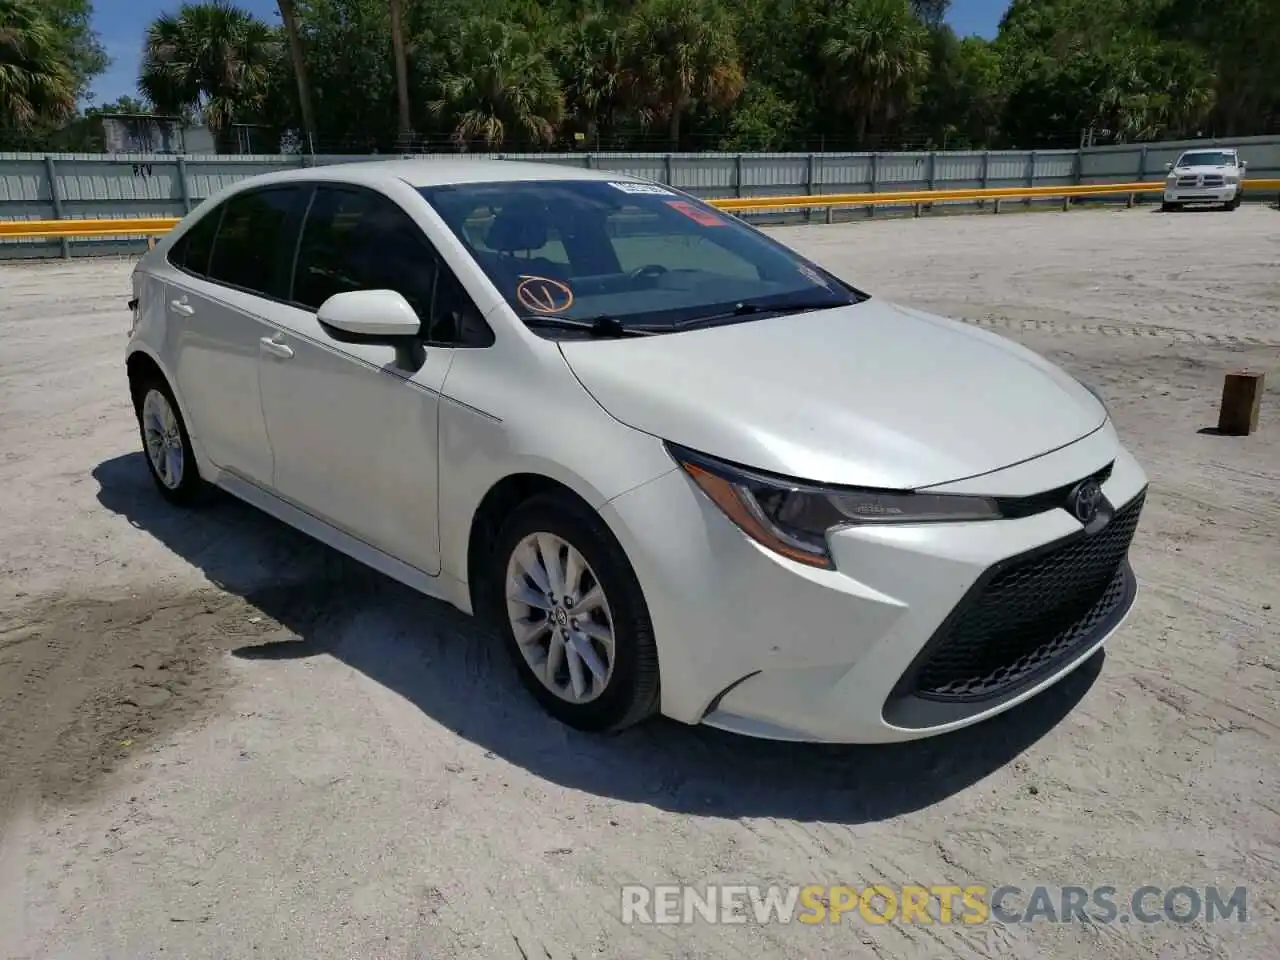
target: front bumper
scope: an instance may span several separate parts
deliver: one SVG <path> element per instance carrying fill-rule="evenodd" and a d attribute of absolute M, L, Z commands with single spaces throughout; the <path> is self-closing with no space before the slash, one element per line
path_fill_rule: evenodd
<path fill-rule="evenodd" d="M 1100 615 L 1081 610 L 1079 619 L 1094 618 L 1082 630 L 1021 649 L 1007 622 L 983 643 L 980 624 L 939 654 L 940 637 L 957 636 L 957 621 L 985 588 L 1003 590 L 983 603 L 988 618 L 1009 606 L 1055 599 L 1018 586 L 1019 573 L 993 585 L 1010 560 L 1071 538 L 1084 539 L 1081 524 L 1063 509 L 995 522 L 850 527 L 831 538 L 837 570 L 819 570 L 790 562 L 748 540 L 678 469 L 605 505 L 605 519 L 620 537 L 645 592 L 659 649 L 663 712 L 676 719 L 773 739 L 863 743 L 907 740 L 956 730 L 1007 710 L 1062 678 L 1090 657 L 1123 620 L 1134 600 L 1134 583 L 1125 558 L 1132 529 L 1113 546 L 1119 576 Z M 1137 503 L 1148 482 L 1139 464 L 1117 444 L 1111 426 L 1047 457 L 990 475 L 988 494 L 1022 493 L 1027 472 L 1043 475 L 1049 462 L 1064 485 L 1110 466 L 1103 493 L 1117 509 Z"/>
<path fill-rule="evenodd" d="M 1186 186 L 1166 185 L 1163 196 L 1166 203 L 1179 202 L 1206 202 L 1223 203 L 1232 202 L 1240 188 L 1238 184 L 1228 184 L 1223 186 Z"/>

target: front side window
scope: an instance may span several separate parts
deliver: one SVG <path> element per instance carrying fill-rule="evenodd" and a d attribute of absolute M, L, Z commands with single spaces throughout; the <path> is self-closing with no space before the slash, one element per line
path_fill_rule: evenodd
<path fill-rule="evenodd" d="M 367 190 L 319 185 L 309 211 L 300 242 L 294 276 L 293 301 L 316 310 L 330 297 L 341 292 L 389 288 L 402 294 L 421 318 L 429 316 L 436 266 L 434 256 L 415 222 L 393 201 Z"/>
<path fill-rule="evenodd" d="M 393 201 L 369 190 L 321 185 L 317 188 L 302 233 L 294 275 L 292 301 L 314 310 L 336 293 L 388 288 L 401 293 L 423 321 L 423 337 L 429 342 L 460 345 L 487 345 L 493 337 L 465 291 L 439 259 L 417 224 Z"/>
<path fill-rule="evenodd" d="M 288 279 L 302 206 L 309 191 L 299 185 L 252 190 L 232 196 L 226 203 L 210 259 L 208 276 L 211 280 L 276 299 L 284 299 L 287 295 Z"/>
<path fill-rule="evenodd" d="M 709 319 L 743 320 L 751 315 L 846 305 L 865 297 L 829 273 L 739 221 L 706 205 L 654 184 L 589 180 L 553 180 L 446 185 L 420 190 L 518 314 L 526 319 L 557 318 L 586 322 L 606 317 L 623 325 L 658 332 Z"/>

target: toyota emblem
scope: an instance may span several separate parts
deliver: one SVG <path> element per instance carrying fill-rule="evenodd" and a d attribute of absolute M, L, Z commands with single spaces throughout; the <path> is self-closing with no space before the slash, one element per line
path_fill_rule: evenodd
<path fill-rule="evenodd" d="M 1077 519 L 1085 526 L 1089 525 L 1097 516 L 1103 500 L 1103 493 L 1100 485 L 1096 480 L 1088 479 L 1076 486 L 1069 499 L 1069 507 Z"/>

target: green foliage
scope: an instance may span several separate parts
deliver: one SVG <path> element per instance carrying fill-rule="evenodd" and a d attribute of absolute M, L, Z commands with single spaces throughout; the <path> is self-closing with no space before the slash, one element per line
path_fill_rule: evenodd
<path fill-rule="evenodd" d="M 680 149 L 682 121 L 692 111 L 700 107 L 714 111 L 729 109 L 741 94 L 744 86 L 733 17 L 717 0 L 644 0 L 632 12 L 624 33 L 625 69 L 637 112 L 645 122 L 655 120 L 666 122 L 672 149 Z"/>
<path fill-rule="evenodd" d="M 557 73 L 531 34 L 523 27 L 487 18 L 462 22 L 455 38 L 446 45 L 437 81 L 438 97 L 429 104 L 432 115 L 445 119 L 452 139 L 460 145 L 488 149 L 502 146 L 543 145 L 553 142 L 563 117 L 563 98 Z"/>
<path fill-rule="evenodd" d="M 311 135 L 316 152 L 399 151 L 418 143 L 439 148 L 720 149 L 738 150 L 1047 147 L 1189 136 L 1247 134 L 1280 131 L 1280 3 L 1275 0 L 1011 0 L 995 40 L 957 37 L 945 20 L 951 0 L 400 0 L 404 57 L 393 55 L 391 0 L 278 0 L 283 27 L 273 27 L 224 0 L 193 0 L 148 26 L 139 88 L 158 110 L 203 119 L 217 129 L 245 123 Z M 108 61 L 90 22 L 91 0 L 0 0 L 0 147 L 54 144 L 56 128 L 92 130 L 74 110 Z M 402 87 L 397 81 L 397 59 L 404 63 Z"/>
<path fill-rule="evenodd" d="M 834 102 L 839 103 L 854 121 L 858 140 L 863 141 L 869 131 L 881 133 L 905 120 L 929 68 L 928 31 L 906 0 L 844 0 L 827 13 L 824 24 L 824 37 L 820 51 L 826 70 L 826 81 Z"/>
<path fill-rule="evenodd" d="M 210 130 L 218 133 L 234 121 L 246 121 L 261 111 L 270 86 L 273 67 L 283 57 L 283 43 L 279 32 L 244 10 L 222 0 L 184 4 L 176 14 L 161 14 L 147 30 L 139 87 L 161 112 L 186 115 L 198 113 Z"/>
<path fill-rule="evenodd" d="M 11 149 L 29 145 L 43 134 L 74 115 L 78 95 L 82 92 L 94 67 L 93 48 L 78 30 L 75 5 L 62 0 L 52 3 L 33 0 L 0 0 L 0 144 Z"/>

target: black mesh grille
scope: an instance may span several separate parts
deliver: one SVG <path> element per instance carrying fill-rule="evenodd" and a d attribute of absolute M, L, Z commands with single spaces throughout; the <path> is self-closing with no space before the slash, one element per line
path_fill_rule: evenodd
<path fill-rule="evenodd" d="M 1100 532 L 1076 538 L 1057 549 L 1035 555 L 1000 569 L 966 601 L 934 640 L 915 678 L 915 695 L 929 699 L 959 701 L 991 698 L 1064 660 L 1092 639 L 1097 628 L 1125 598 L 1128 586 L 1127 552 L 1134 535 L 1146 494 L 1128 503 Z"/>

